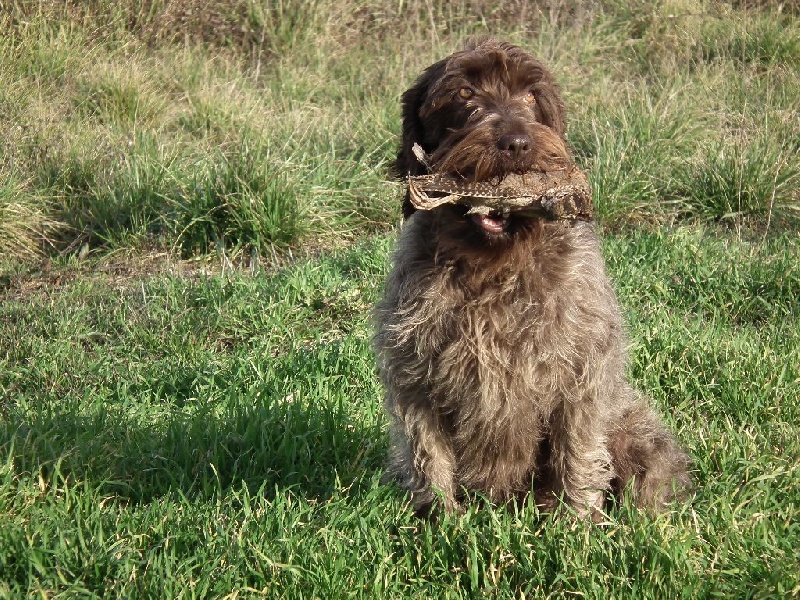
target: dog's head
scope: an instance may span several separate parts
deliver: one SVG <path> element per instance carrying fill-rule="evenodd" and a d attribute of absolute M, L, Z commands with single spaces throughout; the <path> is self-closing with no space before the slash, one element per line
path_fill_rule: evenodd
<path fill-rule="evenodd" d="M 413 87 L 404 93 L 402 98 L 403 112 L 402 140 L 394 171 L 401 177 L 426 173 L 428 169 L 414 156 L 413 145 L 418 143 L 429 156 L 431 171 L 455 174 L 471 181 L 500 179 L 510 173 L 522 173 L 532 170 L 548 170 L 562 166 L 570 159 L 564 139 L 563 103 L 552 76 L 543 65 L 519 47 L 492 39 L 470 43 L 466 48 L 436 63 L 424 71 Z M 507 223 L 498 220 L 493 223 L 487 221 L 487 234 L 492 235 L 491 229 L 507 229 Z M 404 216 L 409 217 L 415 210 L 407 197 L 402 208 Z"/>

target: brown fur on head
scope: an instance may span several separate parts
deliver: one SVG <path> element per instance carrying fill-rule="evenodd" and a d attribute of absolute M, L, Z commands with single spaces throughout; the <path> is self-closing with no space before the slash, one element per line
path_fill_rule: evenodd
<path fill-rule="evenodd" d="M 565 164 L 569 158 L 564 139 L 564 108 L 558 89 L 551 75 L 543 65 L 518 47 L 491 39 L 468 44 L 465 49 L 429 67 L 402 97 L 403 113 L 402 141 L 394 169 L 398 177 L 423 174 L 428 170 L 417 159 L 412 150 L 415 143 L 420 145 L 431 158 L 431 170 L 461 175 L 468 180 L 479 181 L 501 177 L 511 172 L 522 173 L 532 170 L 549 170 Z M 406 197 L 403 209 L 406 218 L 415 210 Z"/>
<path fill-rule="evenodd" d="M 467 489 L 479 491 L 498 501 L 522 497 L 533 490 L 537 503 L 551 509 L 561 497 L 583 515 L 602 510 L 606 495 L 629 493 L 639 505 L 661 508 L 688 484 L 688 459 L 645 400 L 626 380 L 626 342 L 618 302 L 606 275 L 598 240 L 592 223 L 507 215 L 467 215 L 464 208 L 448 205 L 416 213 L 406 197 L 404 225 L 384 295 L 376 310 L 377 331 L 374 342 L 392 437 L 388 476 L 410 491 L 416 510 L 426 512 L 439 494 L 447 510 L 456 507 Z M 398 174 L 425 172 L 410 149 L 417 142 L 431 155 L 432 168 L 478 180 L 500 178 L 511 172 L 551 168 L 569 159 L 563 137 L 563 107 L 552 77 L 542 65 L 517 47 L 488 39 L 431 66 L 403 97 L 403 140 L 397 163 Z"/>

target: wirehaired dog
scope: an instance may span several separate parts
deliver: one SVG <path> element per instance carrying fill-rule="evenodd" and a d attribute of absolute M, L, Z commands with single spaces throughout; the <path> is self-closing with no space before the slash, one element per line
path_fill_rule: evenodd
<path fill-rule="evenodd" d="M 642 397 L 626 382 L 626 343 L 619 306 L 604 269 L 598 238 L 592 223 L 500 214 L 468 215 L 466 208 L 451 204 L 416 212 L 407 195 L 402 208 L 405 219 L 383 298 L 376 308 L 377 332 L 374 339 L 379 374 L 385 386 L 392 441 L 387 475 L 410 491 L 416 512 L 425 514 L 439 495 L 445 510 L 455 509 L 470 489 L 502 502 L 534 492 L 537 505 L 552 510 L 561 498 L 583 516 L 601 510 L 608 494 L 621 495 L 626 489 L 640 506 L 661 508 L 689 484 L 688 459 Z M 418 143 L 430 157 L 429 166 L 435 172 L 456 174 L 470 181 L 498 180 L 509 174 L 556 168 L 571 163 L 564 137 L 564 107 L 554 79 L 542 64 L 518 47 L 491 39 L 473 44 L 428 68 L 402 98 L 402 143 L 395 166 L 399 177 L 428 172 L 411 150 Z"/>

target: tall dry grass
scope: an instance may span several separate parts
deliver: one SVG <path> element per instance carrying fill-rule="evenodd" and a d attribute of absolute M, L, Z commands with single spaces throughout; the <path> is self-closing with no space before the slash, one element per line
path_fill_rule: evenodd
<path fill-rule="evenodd" d="M 28 261 L 35 255 L 158 245 L 188 255 L 224 248 L 265 253 L 277 248 L 336 245 L 396 223 L 398 185 L 387 180 L 386 168 L 394 153 L 399 125 L 398 97 L 423 67 L 459 47 L 466 36 L 493 34 L 523 45 L 551 66 L 563 88 L 569 111 L 569 137 L 579 162 L 590 170 L 600 220 L 611 226 L 701 220 L 763 229 L 793 227 L 798 223 L 799 129 L 800 24 L 777 3 L 753 5 L 677 0 L 642 2 L 556 0 L 545 2 L 319 0 L 268 2 L 252 0 L 117 2 L 97 1 L 59 3 L 17 2 L 3 8 L 0 48 L 0 179 L 12 182 L 14 203 L 31 207 L 42 220 L 1 216 L 5 259 Z"/>

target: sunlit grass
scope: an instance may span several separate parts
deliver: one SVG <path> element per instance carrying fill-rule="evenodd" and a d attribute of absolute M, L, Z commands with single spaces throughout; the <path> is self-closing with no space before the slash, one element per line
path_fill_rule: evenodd
<path fill-rule="evenodd" d="M 209 274 L 182 262 L 156 271 L 121 272 L 117 262 L 60 268 L 58 284 L 16 283 L 0 307 L 2 423 L 0 427 L 0 578 L 9 596 L 38 592 L 97 595 L 181 597 L 193 593 L 217 596 L 241 590 L 287 597 L 416 596 L 465 598 L 486 593 L 506 597 L 583 594 L 593 597 L 706 597 L 716 594 L 779 597 L 797 590 L 799 447 L 795 430 L 800 411 L 800 314 L 796 300 L 800 284 L 797 239 L 782 236 L 755 245 L 715 231 L 682 230 L 607 236 L 604 253 L 627 316 L 632 342 L 631 380 L 650 396 L 694 459 L 695 496 L 672 513 L 655 519 L 628 506 L 610 508 L 604 527 L 539 515 L 534 508 L 472 506 L 466 514 L 429 522 L 416 520 L 400 491 L 379 481 L 387 443 L 370 345 L 369 310 L 377 297 L 392 241 L 383 237 L 272 272 Z"/>

